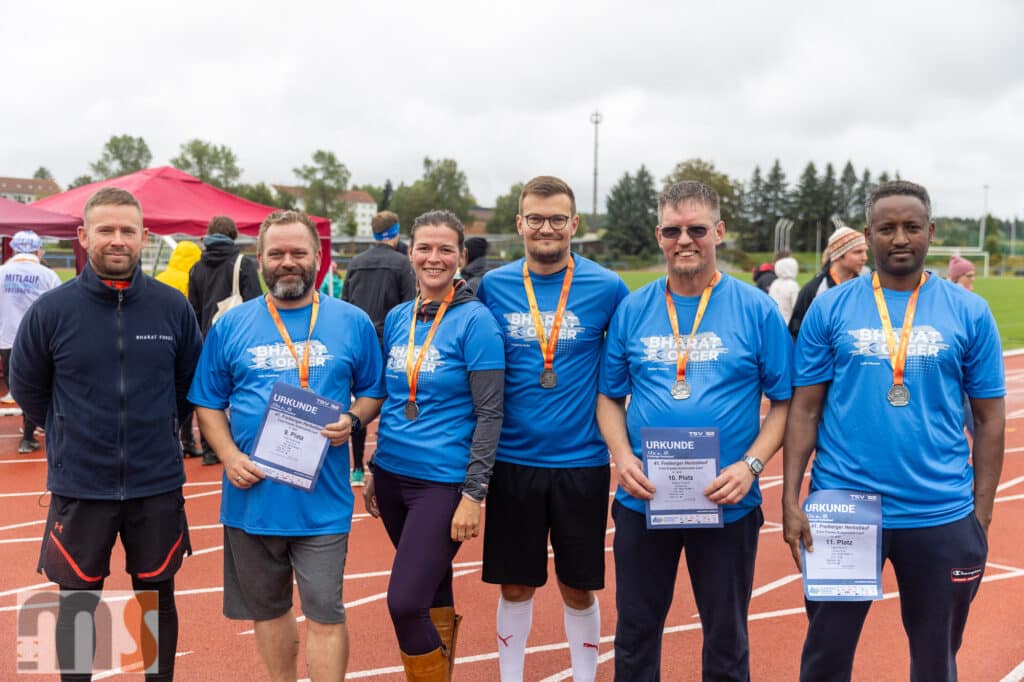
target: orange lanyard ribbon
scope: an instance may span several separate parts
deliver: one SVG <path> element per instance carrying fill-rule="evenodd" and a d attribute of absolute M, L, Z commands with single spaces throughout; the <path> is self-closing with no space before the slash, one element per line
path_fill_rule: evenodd
<path fill-rule="evenodd" d="M 894 330 L 884 297 L 877 272 L 872 275 L 872 286 L 874 295 L 885 337 L 886 345 L 893 371 L 893 386 L 898 388 L 899 401 L 906 405 L 905 400 L 909 400 L 909 393 L 903 388 L 904 372 L 914 317 L 920 289 L 928 277 L 923 272 L 920 281 L 909 298 L 903 320 L 900 339 L 897 345 L 894 335 Z"/>
<path fill-rule="evenodd" d="M 544 327 L 527 263 L 524 258 L 523 267 L 523 281 L 538 342 L 542 353 L 544 364 L 544 370 L 541 376 L 541 385 L 546 388 L 553 388 L 557 380 L 553 368 L 553 362 L 574 273 L 574 259 L 570 256 L 558 301 L 552 325 L 550 338 L 546 335 Z"/>
<path fill-rule="evenodd" d="M 668 315 L 673 333 L 677 354 L 676 383 L 685 382 L 685 374 L 688 358 L 689 346 L 697 331 L 704 315 L 714 286 L 719 282 L 721 275 L 717 270 L 714 276 L 702 293 L 698 306 L 691 331 L 684 346 L 680 335 L 678 319 L 676 310 L 667 279 L 665 296 Z"/>
<path fill-rule="evenodd" d="M 319 292 L 314 291 L 309 329 L 301 361 L 288 332 L 273 302 L 269 293 L 265 296 L 268 309 L 281 337 L 297 363 L 300 385 L 304 389 L 309 389 L 309 355 L 313 332 L 318 316 L 320 302 L 319 297 Z"/>
<path fill-rule="evenodd" d="M 408 404 L 415 405 L 416 401 L 418 378 L 421 367 L 436 331 L 454 296 L 455 290 L 454 285 L 444 297 L 434 318 L 427 336 L 418 354 L 415 353 L 415 339 L 416 319 L 422 300 L 418 295 L 413 305 L 409 333 L 406 360 L 406 373 L 409 386 L 409 393 Z M 415 354 L 415 364 L 413 358 Z"/>

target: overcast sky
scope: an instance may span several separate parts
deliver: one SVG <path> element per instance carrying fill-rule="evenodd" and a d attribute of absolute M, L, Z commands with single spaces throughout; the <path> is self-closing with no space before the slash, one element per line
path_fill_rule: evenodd
<path fill-rule="evenodd" d="M 928 186 L 938 215 L 980 215 L 987 185 L 989 209 L 999 217 L 1024 216 L 1024 2 L 713 2 L 594 0 L 586 2 L 217 2 L 32 2 L 11 0 L 0 15 L 0 47 L 6 88 L 0 108 L 0 176 L 29 176 L 39 165 L 48 167 L 62 186 L 89 169 L 112 134 L 130 134 L 147 140 L 157 165 L 165 165 L 185 140 L 196 137 L 234 149 L 247 182 L 296 183 L 292 170 L 319 148 L 331 150 L 349 167 L 354 183 L 411 182 L 421 175 L 423 156 L 456 158 L 480 204 L 489 205 L 513 183 L 540 174 L 558 174 L 575 187 L 581 211 L 591 211 L 594 132 L 590 112 L 600 110 L 599 203 L 617 179 L 645 164 L 660 181 L 678 161 L 700 156 L 742 182 L 758 163 L 765 171 L 777 157 L 794 184 L 806 163 L 865 166 L 876 176 L 884 169 Z"/>

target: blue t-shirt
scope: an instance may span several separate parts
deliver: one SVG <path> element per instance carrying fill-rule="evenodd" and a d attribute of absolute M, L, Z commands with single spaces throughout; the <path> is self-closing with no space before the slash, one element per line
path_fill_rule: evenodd
<path fill-rule="evenodd" d="M 904 381 L 911 397 L 907 407 L 890 406 L 886 396 L 894 380 L 870 277 L 861 277 L 816 297 L 801 328 L 796 347 L 794 385 L 801 386 L 830 383 L 817 435 L 817 450 L 812 469 L 812 489 L 849 489 L 882 494 L 884 528 L 909 528 L 942 525 L 962 518 L 973 510 L 973 470 L 969 463 L 970 450 L 963 429 L 963 393 L 975 398 L 992 398 L 1005 396 L 1004 368 L 997 327 L 985 300 L 933 274 L 921 287 L 908 349 Z M 897 343 L 911 291 L 883 290 Z"/>
<path fill-rule="evenodd" d="M 385 320 L 384 332 L 386 397 L 381 414 L 374 463 L 386 471 L 422 480 L 445 483 L 461 483 L 465 479 L 476 420 L 468 372 L 504 369 L 504 352 L 500 331 L 485 306 L 474 299 L 449 308 L 438 326 L 418 374 L 416 402 L 420 410 L 416 420 L 408 420 L 403 413 L 410 393 L 406 372 L 406 359 L 409 330 L 414 301 L 403 302 L 391 310 Z M 416 324 L 413 360 L 417 357 L 429 332 L 433 318 L 424 322 L 421 315 Z"/>
<path fill-rule="evenodd" d="M 297 364 L 270 315 L 263 296 L 230 310 L 212 326 L 204 346 L 188 398 L 194 405 L 212 409 L 228 409 L 233 440 L 241 451 L 250 454 L 274 383 L 280 381 L 299 386 Z M 350 530 L 353 502 L 349 479 L 349 444 L 328 448 L 316 487 L 310 493 L 266 478 L 246 491 L 224 481 L 220 520 L 225 525 L 242 529 L 251 534 L 297 536 L 345 533 Z M 348 410 L 351 396 L 383 398 L 382 365 L 376 333 L 366 313 L 347 303 L 323 296 L 309 354 L 309 384 L 312 391 L 337 402 Z M 300 359 L 304 352 L 312 305 L 297 309 L 278 309 Z"/>
<path fill-rule="evenodd" d="M 690 399 L 676 400 L 669 393 L 676 379 L 677 350 L 665 302 L 666 278 L 661 278 L 630 294 L 620 305 L 612 320 L 601 367 L 599 391 L 612 399 L 631 395 L 626 415 L 627 429 L 634 454 L 642 459 L 641 427 L 718 427 L 720 443 L 720 467 L 740 461 L 761 430 L 760 407 L 763 392 L 771 400 L 788 400 L 791 396 L 792 339 L 774 301 L 756 289 L 724 274 L 712 293 L 697 335 L 690 341 L 686 375 L 692 393 Z M 680 333 L 685 341 L 692 327 L 700 298 L 673 295 Z M 762 500 L 757 481 L 738 504 L 723 506 L 724 522 L 731 523 L 758 506 Z M 643 513 L 644 502 L 627 494 L 620 486 L 615 499 L 630 509 Z"/>
<path fill-rule="evenodd" d="M 522 276 L 523 258 L 490 272 L 483 277 L 478 297 L 490 308 L 504 334 L 506 355 L 504 419 L 497 455 L 498 460 L 529 466 L 562 468 L 607 465 L 609 460 L 607 448 L 598 430 L 595 417 L 598 371 L 605 332 L 617 305 L 630 292 L 619 276 L 589 260 L 574 254 L 574 275 L 555 351 L 553 368 L 557 375 L 557 386 L 547 390 L 538 383 L 544 361 L 531 314 Z M 550 334 L 565 274 L 565 270 L 551 275 L 530 274 L 546 334 Z"/>

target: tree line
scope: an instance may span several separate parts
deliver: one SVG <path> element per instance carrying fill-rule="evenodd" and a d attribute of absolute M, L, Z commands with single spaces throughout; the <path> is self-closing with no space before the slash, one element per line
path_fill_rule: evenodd
<path fill-rule="evenodd" d="M 366 191 L 382 210 L 388 209 L 398 213 L 402 225 L 411 226 L 414 217 L 441 206 L 453 212 L 464 222 L 472 221 L 471 209 L 476 205 L 465 174 L 453 159 L 423 159 L 423 176 L 410 184 L 401 183 L 396 189 L 388 179 L 381 187 L 370 184 L 354 185 L 348 167 L 331 151 L 320 149 L 313 152 L 310 162 L 294 168 L 293 173 L 301 188 L 304 209 L 313 214 L 328 218 L 350 235 L 355 235 L 356 225 L 350 208 L 340 196 L 349 189 Z M 255 202 L 284 209 L 295 209 L 299 203 L 297 197 L 287 191 L 283 192 L 264 183 L 241 183 L 242 169 L 235 154 L 229 147 L 198 139 L 190 139 L 180 145 L 179 154 L 169 160 L 171 165 L 198 178 L 204 182 Z M 114 135 L 106 142 L 99 158 L 89 166 L 90 172 L 78 176 L 69 184 L 68 189 L 135 172 L 150 167 L 153 160 L 152 152 L 143 138 L 129 135 Z M 37 178 L 54 180 L 52 172 L 41 166 L 33 175 Z"/>
<path fill-rule="evenodd" d="M 795 182 L 790 181 L 777 158 L 764 173 L 758 164 L 746 182 L 729 177 L 707 160 L 696 158 L 679 162 L 661 181 L 661 188 L 682 180 L 699 180 L 714 188 L 721 198 L 722 217 L 727 223 L 731 245 L 748 252 L 772 251 L 775 226 L 783 217 L 794 222 L 789 241 L 793 251 L 811 251 L 823 246 L 833 228 L 833 217 L 855 228 L 863 225 L 864 205 L 874 185 L 900 176 L 883 171 L 875 177 L 868 167 L 858 171 L 848 159 L 839 172 L 831 161 L 820 172 L 814 162 L 808 162 Z M 366 191 L 377 202 L 378 210 L 392 209 L 406 228 L 422 212 L 441 207 L 451 210 L 466 224 L 473 220 L 470 211 L 476 204 L 466 176 L 454 159 L 424 159 L 422 176 L 408 185 L 403 181 L 396 189 L 389 178 L 383 185 L 353 184 L 351 172 L 332 150 L 314 150 L 310 162 L 292 169 L 302 191 L 305 210 L 330 219 L 350 235 L 357 229 L 351 211 L 339 195 L 350 189 Z M 580 233 L 603 228 L 604 240 L 613 258 L 621 256 L 647 257 L 658 253 L 653 228 L 657 223 L 657 180 L 643 164 L 637 171 L 624 173 L 606 195 L 606 214 L 596 216 L 582 215 Z M 198 139 L 184 141 L 170 164 L 210 184 L 259 203 L 289 209 L 297 206 L 297 197 L 262 183 L 242 183 L 238 158 L 229 147 Z M 143 137 L 116 134 L 106 142 L 98 159 L 89 165 L 90 172 L 76 177 L 69 188 L 134 172 L 152 165 L 153 156 Z M 498 198 L 486 228 L 491 233 L 513 232 L 522 182 L 515 182 Z M 948 246 L 977 246 L 977 219 L 937 218 L 940 236 Z M 1007 251 L 1013 223 L 988 217 L 985 249 L 996 254 Z M 36 171 L 35 177 L 53 179 L 44 166 Z"/>

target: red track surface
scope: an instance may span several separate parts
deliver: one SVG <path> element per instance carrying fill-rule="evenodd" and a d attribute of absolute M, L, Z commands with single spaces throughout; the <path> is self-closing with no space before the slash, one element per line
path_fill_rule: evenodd
<path fill-rule="evenodd" d="M 984 583 L 973 606 L 959 662 L 961 680 L 1024 680 L 1024 636 L 1020 633 L 1024 599 L 1024 357 L 1007 358 L 1007 452 L 990 537 L 990 555 Z M 185 491 L 195 554 L 185 562 L 177 580 L 181 633 L 178 646 L 177 680 L 266 680 L 248 624 L 229 621 L 221 615 L 221 529 L 218 523 L 221 467 L 202 467 L 197 459 L 185 460 L 188 480 Z M 54 587 L 34 571 L 46 509 L 44 457 L 16 455 L 20 418 L 2 417 L 0 421 L 0 553 L 0 640 L 0 680 L 15 680 L 16 595 L 19 591 Z M 800 583 L 780 530 L 781 457 L 774 458 L 762 478 L 765 516 L 750 612 L 752 677 L 756 680 L 795 680 L 806 623 Z M 393 552 L 379 521 L 369 518 L 357 499 L 344 587 L 351 642 L 349 679 L 404 680 L 384 599 Z M 466 543 L 456 560 L 456 602 L 465 617 L 459 639 L 456 680 L 498 680 L 494 626 L 497 589 L 480 581 L 481 542 Z M 854 673 L 854 680 L 907 680 L 908 655 L 896 598 L 889 598 L 873 605 L 860 643 Z M 561 680 L 570 678 L 560 602 L 554 587 L 538 591 L 526 667 L 528 680 Z M 699 680 L 701 633 L 689 587 L 682 570 L 664 639 L 663 680 Z M 599 680 L 613 679 L 614 567 L 610 547 L 614 528 L 609 520 L 606 588 L 600 595 L 603 618 Z M 115 549 L 108 589 L 128 589 L 120 545 Z M 885 589 L 895 597 L 895 584 L 890 570 L 885 573 Z M 94 679 L 142 679 L 137 675 L 96 675 Z"/>

